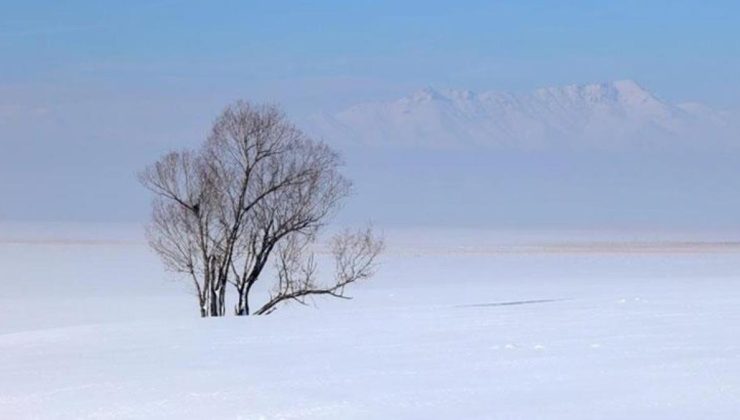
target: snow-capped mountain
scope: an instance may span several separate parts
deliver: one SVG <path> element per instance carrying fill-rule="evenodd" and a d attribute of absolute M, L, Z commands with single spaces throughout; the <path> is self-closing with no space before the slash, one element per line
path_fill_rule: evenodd
<path fill-rule="evenodd" d="M 565 146 L 577 147 L 582 146 L 602 148 L 697 140 L 706 141 L 708 137 L 724 137 L 728 124 L 728 116 L 701 104 L 672 104 L 661 99 L 630 79 L 605 83 L 544 88 L 525 94 L 490 92 L 477 93 L 466 90 L 437 90 L 426 88 L 395 101 L 358 104 L 335 114 L 323 114 L 313 117 L 309 125 L 309 132 L 331 141 L 352 141 L 364 144 L 439 147 L 510 147 L 532 149 Z"/>

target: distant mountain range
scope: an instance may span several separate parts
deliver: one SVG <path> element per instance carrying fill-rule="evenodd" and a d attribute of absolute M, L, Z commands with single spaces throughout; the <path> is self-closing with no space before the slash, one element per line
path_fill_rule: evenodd
<path fill-rule="evenodd" d="M 334 142 L 354 142 L 365 145 L 437 148 L 512 148 L 518 149 L 585 148 L 660 147 L 679 144 L 702 147 L 712 144 L 724 144 L 735 141 L 734 135 L 740 132 L 734 113 L 719 111 L 699 103 L 670 103 L 661 99 L 631 79 L 605 83 L 543 88 L 530 93 L 520 94 L 496 92 L 477 93 L 466 90 L 438 90 L 426 88 L 394 101 L 357 104 L 334 114 L 325 113 L 312 117 L 307 125 L 308 132 Z"/>

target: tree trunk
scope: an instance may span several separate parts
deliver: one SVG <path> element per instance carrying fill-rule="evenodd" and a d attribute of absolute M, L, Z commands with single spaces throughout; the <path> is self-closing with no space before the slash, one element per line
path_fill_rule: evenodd
<path fill-rule="evenodd" d="M 226 288 L 225 285 L 221 286 L 219 291 L 218 302 L 219 316 L 225 316 L 225 292 Z"/>
<path fill-rule="evenodd" d="M 250 315 L 249 300 L 249 295 L 252 287 L 259 275 L 261 271 L 264 264 L 258 264 L 252 271 L 246 279 L 240 286 L 237 291 L 239 295 L 239 305 L 236 311 L 236 315 L 241 316 L 245 316 Z"/>
<path fill-rule="evenodd" d="M 198 301 L 199 299 L 199 304 L 200 316 L 203 318 L 207 317 L 207 308 L 206 297 L 199 292 Z"/>
<path fill-rule="evenodd" d="M 248 288 L 246 287 L 242 287 L 237 290 L 239 297 L 238 303 L 235 309 L 235 315 L 240 316 L 246 316 L 250 315 L 249 311 Z"/>
<path fill-rule="evenodd" d="M 207 314 L 211 317 L 215 317 L 219 316 L 218 295 L 216 290 L 212 288 L 210 291 L 209 302 L 209 314 Z"/>

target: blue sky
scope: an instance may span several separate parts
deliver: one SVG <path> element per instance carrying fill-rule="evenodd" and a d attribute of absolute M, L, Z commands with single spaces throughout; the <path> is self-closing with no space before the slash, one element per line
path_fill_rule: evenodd
<path fill-rule="evenodd" d="M 150 2 L 50 1 L 26 1 L 4 6 L 0 22 L 0 47 L 2 51 L 1 84 L 37 90 L 58 86 L 93 91 L 155 90 L 152 94 L 234 92 L 282 102 L 299 112 L 382 96 L 394 96 L 425 85 L 475 89 L 523 90 L 546 85 L 633 78 L 669 99 L 702 101 L 721 106 L 737 106 L 740 90 L 735 76 L 740 72 L 740 2 L 637 1 L 595 2 L 468 1 L 464 2 L 416 1 L 292 1 L 154 1 Z"/>
<path fill-rule="evenodd" d="M 297 119 L 320 110 L 332 110 L 361 101 L 394 98 L 423 87 L 521 91 L 545 86 L 631 78 L 669 101 L 701 101 L 719 108 L 740 108 L 740 2 L 720 1 L 564 1 L 403 1 L 172 1 L 28 1 L 4 2 L 0 16 L 0 214 L 0 220 L 142 220 L 146 215 L 147 196 L 136 183 L 135 172 L 167 149 L 194 145 L 202 140 L 214 115 L 227 103 L 239 98 L 280 103 Z M 573 193 L 558 214 L 580 211 L 571 221 L 589 214 L 594 224 L 621 218 L 623 222 L 665 219 L 670 209 L 690 200 L 688 192 L 650 203 L 650 211 L 634 206 L 619 213 L 601 190 L 596 196 L 578 192 L 599 186 L 578 187 L 563 178 L 561 186 Z M 494 209 L 503 221 L 538 203 L 541 197 L 533 186 L 530 194 L 521 194 L 519 207 L 502 208 L 491 201 L 472 210 L 470 224 L 489 220 L 487 209 Z M 383 197 L 384 185 L 367 185 L 358 190 L 378 192 L 360 197 L 364 206 L 401 197 Z M 740 203 L 733 199 L 729 204 L 715 200 L 714 211 L 730 224 Z M 687 208 L 683 221 L 702 219 L 700 208 Z M 609 178 L 625 191 L 640 181 Z M 717 191 L 693 180 L 693 192 Z M 447 216 L 427 213 L 427 222 L 434 223 Z M 412 209 L 402 202 L 407 221 L 414 218 Z M 713 184 L 727 194 L 718 173 Z M 394 220 L 389 207 L 375 209 Z M 533 215 L 520 223 L 535 222 L 540 215 Z M 438 191 L 429 186 L 425 200 Z M 544 221 L 557 222 L 559 216 L 549 217 Z M 723 172 L 734 165 L 725 161 Z M 639 193 L 629 199 L 638 202 Z"/>

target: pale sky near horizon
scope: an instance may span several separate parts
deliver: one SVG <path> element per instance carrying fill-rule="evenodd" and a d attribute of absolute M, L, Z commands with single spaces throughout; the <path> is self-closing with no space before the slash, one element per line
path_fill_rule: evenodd
<path fill-rule="evenodd" d="M 394 98 L 424 86 L 519 91 L 545 86 L 632 78 L 670 101 L 700 101 L 718 108 L 740 108 L 740 3 L 729 1 L 622 1 L 618 2 L 478 1 L 453 2 L 437 1 L 229 1 L 209 2 L 164 0 L 147 2 L 53 1 L 4 2 L 0 21 L 0 220 L 140 220 L 145 214 L 146 199 L 135 182 L 134 172 L 167 148 L 193 145 L 201 139 L 212 118 L 225 104 L 237 98 L 280 103 L 297 117 L 362 101 Z M 590 222 L 599 224 L 614 218 L 630 224 L 632 219 L 609 208 Z M 682 203 L 668 199 L 650 204 L 657 220 L 665 217 L 659 208 Z M 483 206 L 473 209 L 470 223 L 487 221 Z M 503 219 L 523 213 L 514 207 L 498 215 Z M 681 221 L 702 219 L 695 209 Z M 433 224 L 448 217 L 445 213 L 426 221 Z M 574 209 L 566 206 L 555 212 L 563 216 Z M 394 220 L 388 207 L 377 211 Z M 571 223 L 584 215 L 563 218 Z M 521 224 L 539 220 L 535 214 Z M 562 220 L 551 216 L 542 222 Z"/>

